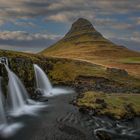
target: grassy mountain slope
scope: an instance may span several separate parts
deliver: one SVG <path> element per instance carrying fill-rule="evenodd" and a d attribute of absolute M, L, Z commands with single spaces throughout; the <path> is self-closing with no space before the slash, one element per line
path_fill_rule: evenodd
<path fill-rule="evenodd" d="M 0 50 L 0 57 L 3 56 L 8 57 L 10 66 L 10 69 L 16 73 L 21 79 L 27 88 L 29 92 L 31 94 L 35 84 L 33 64 L 38 64 L 48 75 L 51 81 L 54 85 L 67 85 L 72 86 L 81 90 L 88 90 L 92 89 L 104 91 L 104 89 L 107 93 L 108 89 L 110 93 L 112 90 L 115 92 L 125 91 L 123 92 L 139 92 L 140 82 L 139 83 L 139 78 L 134 77 L 130 75 L 126 76 L 121 74 L 113 74 L 107 71 L 105 67 L 100 65 L 95 65 L 95 64 L 84 61 L 60 58 L 48 57 L 42 57 L 38 55 L 8 51 Z M 0 65 L 0 76 L 4 77 L 5 81 L 4 83 L 7 83 L 7 73 L 4 69 L 4 65 Z M 100 83 L 97 82 L 100 81 Z"/>
<path fill-rule="evenodd" d="M 139 72 L 140 70 L 140 53 L 128 49 L 122 46 L 119 46 L 115 44 L 103 37 L 100 33 L 96 31 L 92 24 L 87 20 L 82 18 L 81 18 L 77 20 L 77 21 L 73 23 L 71 28 L 69 32 L 59 41 L 53 45 L 41 52 L 40 53 L 41 55 L 48 56 L 58 57 L 65 58 L 75 59 L 87 61 L 93 63 L 98 64 L 109 67 L 115 67 L 125 69 L 131 74 L 133 74 L 137 76 L 140 76 Z"/>

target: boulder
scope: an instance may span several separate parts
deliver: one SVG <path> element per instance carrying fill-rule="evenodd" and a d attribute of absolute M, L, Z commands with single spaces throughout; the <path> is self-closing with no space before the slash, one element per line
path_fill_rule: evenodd
<path fill-rule="evenodd" d="M 96 132 L 96 136 L 101 140 L 112 140 L 111 136 L 104 131 L 101 130 Z"/>
<path fill-rule="evenodd" d="M 43 93 L 43 90 L 38 88 L 39 89 L 36 89 L 34 93 L 37 95 L 41 95 L 39 96 L 43 95 L 44 91 Z"/>

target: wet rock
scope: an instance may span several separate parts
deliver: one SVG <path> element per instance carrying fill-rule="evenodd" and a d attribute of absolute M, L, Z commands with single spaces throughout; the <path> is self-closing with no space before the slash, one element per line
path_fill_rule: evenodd
<path fill-rule="evenodd" d="M 46 97 L 42 97 L 38 99 L 38 101 L 43 102 L 47 102 L 48 100 L 48 98 Z"/>
<path fill-rule="evenodd" d="M 111 140 L 111 136 L 104 131 L 98 131 L 97 130 L 96 135 L 100 140 Z"/>
<path fill-rule="evenodd" d="M 31 98 L 35 100 L 39 100 L 43 95 L 43 90 L 39 89 L 36 89 L 34 92 L 34 94 L 32 94 Z"/>
<path fill-rule="evenodd" d="M 36 89 L 34 93 L 37 95 L 38 95 L 42 96 L 43 94 L 43 90 L 38 88 L 39 89 Z"/>
<path fill-rule="evenodd" d="M 84 114 L 88 114 L 89 113 L 89 109 L 85 107 L 81 107 L 79 108 L 79 112 L 80 112 Z"/>
<path fill-rule="evenodd" d="M 78 136 L 79 138 L 86 139 L 85 136 L 86 138 L 85 134 L 76 128 L 73 127 L 65 124 L 60 124 L 59 126 L 59 130 L 69 135 Z"/>

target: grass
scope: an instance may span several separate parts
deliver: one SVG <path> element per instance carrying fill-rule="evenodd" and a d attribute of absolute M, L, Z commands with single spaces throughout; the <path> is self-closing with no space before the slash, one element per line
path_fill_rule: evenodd
<path fill-rule="evenodd" d="M 65 41 L 62 39 L 61 41 L 55 44 L 51 47 L 47 49 L 40 53 L 42 55 L 50 57 L 50 56 L 64 58 L 79 60 L 80 59 L 81 60 L 90 62 L 94 64 L 102 65 L 106 67 L 114 67 L 118 68 L 125 69 L 131 74 L 135 76 L 140 77 L 140 72 L 139 74 L 140 69 L 140 65 L 138 65 L 140 62 L 140 53 L 129 50 L 123 47 L 120 47 L 114 44 L 114 45 L 111 43 L 106 43 L 103 41 L 98 41 L 100 42 L 94 41 L 93 42 L 89 41 L 85 42 L 87 41 L 81 42 L 83 41 L 76 41 L 78 40 L 77 38 L 75 42 L 73 41 Z"/>
<path fill-rule="evenodd" d="M 20 52 L 5 50 L 0 50 L 0 57 L 4 57 L 3 56 L 10 58 L 17 58 L 18 57 L 32 60 L 34 61 L 39 59 L 38 58 L 37 55 L 29 53 Z"/>
<path fill-rule="evenodd" d="M 130 57 L 120 60 L 120 62 L 128 64 L 140 64 L 140 57 Z"/>
<path fill-rule="evenodd" d="M 39 65 L 48 75 L 53 84 L 66 83 L 70 83 L 74 84 L 77 77 L 81 75 L 84 76 L 91 76 L 102 77 L 112 80 L 110 81 L 115 81 L 120 84 L 129 86 L 130 87 L 139 87 L 140 85 L 140 81 L 139 79 L 132 76 L 122 77 L 124 76 L 113 75 L 106 72 L 106 68 L 103 66 L 98 65 L 84 61 L 78 60 L 61 58 L 49 57 L 45 57 L 45 58 L 40 55 L 36 55 L 32 54 L 22 53 L 10 51 L 2 51 L 1 49 L 0 54 L 0 56 L 5 56 L 9 58 L 11 65 L 12 70 L 22 79 L 27 83 L 26 86 L 30 85 L 31 81 L 34 81 L 34 74 L 33 65 L 31 64 L 35 63 Z M 25 64 L 17 64 L 17 62 L 13 61 L 18 57 L 22 58 L 28 61 L 29 60 L 30 63 L 25 65 Z M 30 59 L 31 60 L 33 61 L 30 62 Z"/>
<path fill-rule="evenodd" d="M 77 100 L 77 105 L 80 107 L 84 107 L 92 109 L 98 110 L 97 116 L 98 115 L 108 115 L 117 119 L 121 119 L 126 117 L 127 116 L 140 115 L 140 94 L 109 94 L 93 92 L 91 91 L 92 92 L 87 92 L 83 94 L 84 95 Z M 102 99 L 106 105 L 106 107 L 102 107 L 102 104 L 97 103 L 96 100 L 98 99 Z M 130 110 L 127 110 L 126 106 L 128 106 L 131 108 L 131 112 Z"/>
<path fill-rule="evenodd" d="M 115 81 L 123 86 L 124 85 L 131 87 L 139 87 L 140 85 L 140 81 L 139 79 L 132 76 L 123 76 L 115 75 L 108 73 L 107 72 L 105 67 L 98 65 L 81 61 L 78 61 L 69 59 L 57 58 L 53 58 L 59 61 L 55 62 L 57 63 L 53 63 L 52 61 L 53 69 L 49 71 L 49 75 L 55 83 L 63 82 L 62 83 L 70 82 L 74 83 L 75 79 L 79 76 L 81 75 L 86 76 L 91 76 L 102 77 L 112 80 L 110 81 Z"/>
<path fill-rule="evenodd" d="M 105 71 L 104 67 L 99 66 L 78 61 L 70 60 L 61 61 L 61 58 L 59 62 L 58 60 L 58 62 L 54 64 L 53 69 L 49 74 L 50 76 L 51 77 L 57 81 L 68 82 L 74 82 L 75 78 L 80 75 L 89 76 L 103 76 L 105 75 Z"/>

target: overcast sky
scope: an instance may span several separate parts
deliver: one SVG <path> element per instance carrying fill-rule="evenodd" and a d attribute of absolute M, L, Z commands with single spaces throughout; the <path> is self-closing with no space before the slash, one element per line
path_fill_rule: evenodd
<path fill-rule="evenodd" d="M 107 38 L 121 45 L 123 45 L 131 49 L 140 51 L 140 0 L 0 0 L 0 49 L 15 50 L 19 51 L 32 52 L 37 52 L 49 46 L 61 38 L 69 29 L 72 23 L 77 19 L 81 17 L 86 18 L 91 21 L 95 28 Z"/>

